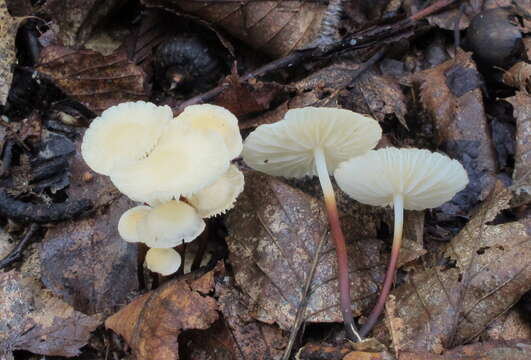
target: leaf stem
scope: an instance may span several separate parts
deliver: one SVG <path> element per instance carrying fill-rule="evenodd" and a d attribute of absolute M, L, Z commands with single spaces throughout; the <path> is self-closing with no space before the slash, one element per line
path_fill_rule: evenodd
<path fill-rule="evenodd" d="M 395 277 L 401 244 L 403 235 L 403 224 L 404 202 L 402 194 L 394 195 L 393 203 L 394 209 L 394 233 L 391 257 L 384 280 L 384 283 L 377 302 L 370 314 L 367 321 L 360 330 L 360 335 L 363 337 L 367 335 L 372 329 L 376 323 L 383 310 Z"/>
<path fill-rule="evenodd" d="M 338 214 L 336 200 L 333 188 L 331 183 L 324 153 L 320 147 L 314 150 L 315 163 L 317 172 L 323 193 L 331 230 L 331 234 L 335 244 L 338 264 L 338 276 L 340 296 L 340 308 L 343 318 L 345 328 L 348 338 L 354 341 L 362 341 L 354 324 L 351 306 L 349 272 L 347 252 L 344 236 L 342 231 Z"/>

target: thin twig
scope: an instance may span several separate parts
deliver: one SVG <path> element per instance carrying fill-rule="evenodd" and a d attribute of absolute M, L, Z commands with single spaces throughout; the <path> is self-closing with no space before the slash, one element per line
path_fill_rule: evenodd
<path fill-rule="evenodd" d="M 306 279 L 303 291 L 297 312 L 294 324 L 291 330 L 289 339 L 288 344 L 284 353 L 282 360 L 288 360 L 289 358 L 300 328 L 303 322 L 306 308 L 309 301 L 309 295 L 311 286 L 320 257 L 321 251 L 327 237 L 327 232 L 321 238 L 318 245 L 313 261 L 311 269 Z"/>
<path fill-rule="evenodd" d="M 20 242 L 17 245 L 9 254 L 0 261 L 0 270 L 8 266 L 21 258 L 24 250 L 29 244 L 33 236 L 41 227 L 35 223 L 32 223 Z"/>

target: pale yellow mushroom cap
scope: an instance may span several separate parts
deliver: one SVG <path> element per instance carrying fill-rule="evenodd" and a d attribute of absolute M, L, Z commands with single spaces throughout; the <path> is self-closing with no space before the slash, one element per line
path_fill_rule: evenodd
<path fill-rule="evenodd" d="M 252 168 L 274 176 L 294 177 L 311 176 L 317 175 L 315 165 L 314 150 L 321 147 L 325 156 L 328 172 L 332 173 L 341 162 L 372 149 L 377 143 L 381 136 L 381 128 L 376 120 L 345 109 L 306 107 L 287 111 L 284 120 L 271 124 L 261 125 L 246 138 L 242 155 L 244 160 Z"/>
<path fill-rule="evenodd" d="M 118 223 L 118 231 L 120 235 L 125 241 L 130 242 L 140 242 L 143 240 L 138 237 L 138 225 L 145 217 L 152 208 L 148 206 L 137 206 L 128 210 L 122 214 Z"/>
<path fill-rule="evenodd" d="M 204 189 L 192 195 L 188 200 L 196 209 L 201 217 L 205 218 L 215 216 L 223 213 L 232 208 L 239 194 L 243 191 L 244 185 L 244 178 L 243 174 L 235 165 L 231 165 L 228 171 L 219 178 L 215 183 Z"/>
<path fill-rule="evenodd" d="M 96 172 L 108 176 L 116 165 L 124 164 L 141 159 L 151 152 L 157 143 L 165 128 L 174 117 L 169 106 L 157 106 L 151 103 L 139 101 L 137 102 L 127 102 L 111 107 L 103 112 L 99 117 L 93 120 L 84 135 L 81 147 L 82 156 L 89 167 Z"/>
<path fill-rule="evenodd" d="M 351 159 L 341 164 L 334 175 L 339 187 L 354 199 L 362 203 L 379 206 L 385 206 L 393 203 L 393 197 L 398 194 L 403 196 L 405 209 L 418 210 L 437 207 L 452 199 L 456 193 L 464 189 L 468 183 L 468 177 L 464 168 L 459 162 L 441 154 L 419 149 L 410 149 L 385 148 L 373 151 L 369 151 L 365 154 Z"/>
<path fill-rule="evenodd" d="M 210 131 L 202 131 L 184 126 L 176 122 L 172 122 L 166 129 L 157 146 L 146 158 L 132 164 L 118 167 L 111 172 L 111 180 L 120 191 L 135 201 L 151 203 L 159 201 L 163 202 L 173 198 L 178 199 L 182 195 L 190 195 L 214 183 L 228 168 L 230 164 L 230 157 L 222 137 L 217 133 Z"/>
<path fill-rule="evenodd" d="M 178 252 L 173 249 L 169 248 L 152 248 L 147 251 L 145 261 L 147 266 L 149 270 L 159 273 L 164 276 L 170 275 L 174 273 L 178 270 L 181 265 L 181 257 Z"/>
<path fill-rule="evenodd" d="M 188 106 L 184 110 L 175 120 L 182 122 L 194 128 L 202 130 L 212 130 L 218 132 L 223 138 L 228 149 L 231 159 L 238 157 L 242 150 L 242 138 L 239 130 L 237 118 L 228 110 L 219 106 L 208 104 L 201 104 Z"/>
<path fill-rule="evenodd" d="M 186 203 L 181 201 L 172 200 L 154 207 L 144 218 L 138 225 L 138 233 L 140 238 L 147 246 L 157 248 L 171 248 L 193 240 L 205 229 L 205 223 L 194 208 Z"/>

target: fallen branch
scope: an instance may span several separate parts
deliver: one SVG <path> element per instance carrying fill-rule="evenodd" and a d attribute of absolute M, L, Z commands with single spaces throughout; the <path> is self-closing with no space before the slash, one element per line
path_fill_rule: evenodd
<path fill-rule="evenodd" d="M 61 203 L 43 204 L 33 204 L 17 200 L 8 195 L 5 190 L 0 190 L 0 216 L 8 218 L 21 223 L 45 223 L 69 220 L 77 217 L 84 213 L 92 207 L 92 202 L 86 199 L 78 200 L 72 200 Z"/>

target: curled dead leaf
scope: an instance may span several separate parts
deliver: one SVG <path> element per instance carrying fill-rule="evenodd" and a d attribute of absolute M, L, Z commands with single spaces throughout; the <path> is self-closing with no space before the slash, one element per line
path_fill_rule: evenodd
<path fill-rule="evenodd" d="M 522 61 L 517 63 L 504 73 L 503 78 L 503 82 L 509 86 L 519 89 L 522 91 L 531 91 L 531 64 Z"/>
<path fill-rule="evenodd" d="M 182 331 L 194 329 L 207 329 L 218 319 L 217 304 L 213 297 L 203 295 L 199 292 L 192 289 L 190 284 L 183 280 L 173 280 L 155 290 L 138 297 L 128 305 L 105 321 L 105 326 L 122 335 L 132 349 L 134 354 L 138 360 L 173 360 L 179 358 L 178 347 L 178 338 Z"/>

